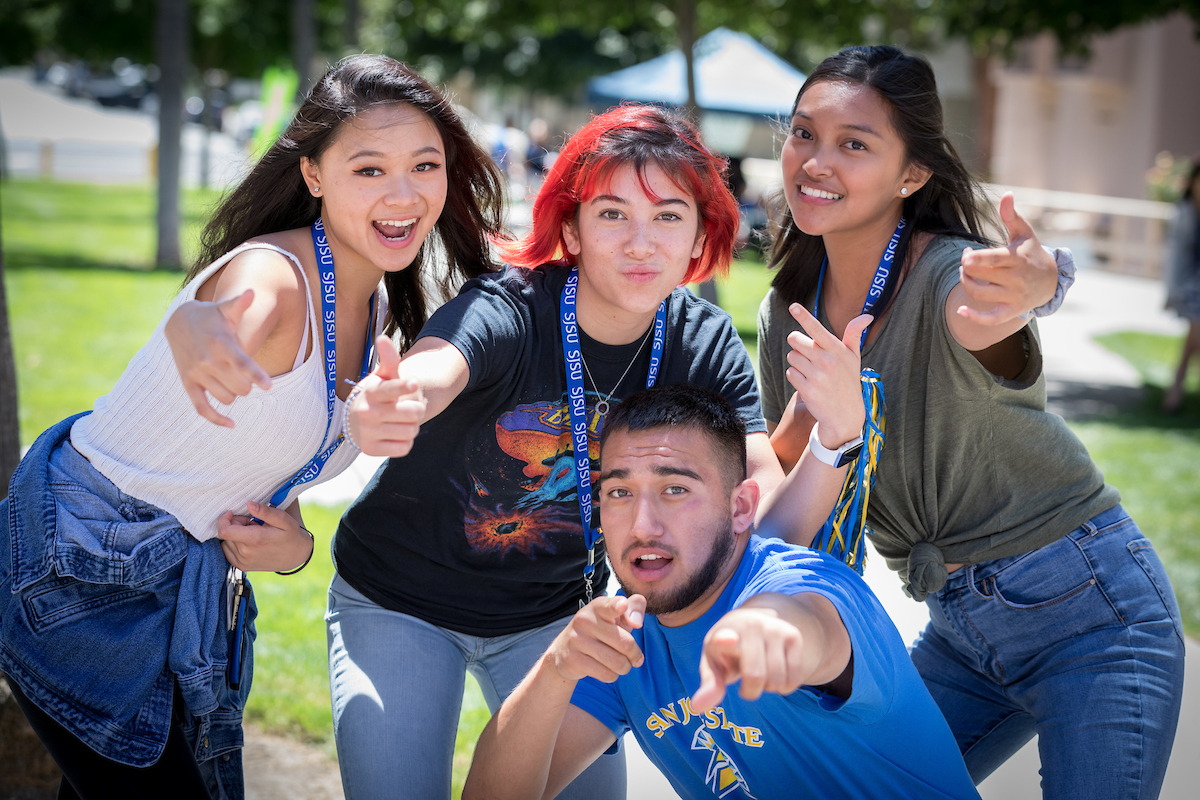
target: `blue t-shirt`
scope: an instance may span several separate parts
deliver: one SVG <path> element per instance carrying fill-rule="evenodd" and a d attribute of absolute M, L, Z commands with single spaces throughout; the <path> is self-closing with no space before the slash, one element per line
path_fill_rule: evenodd
<path fill-rule="evenodd" d="M 978 798 L 949 728 L 913 665 L 896 628 L 868 587 L 851 569 L 823 553 L 753 535 L 734 577 L 710 610 L 686 626 L 664 627 L 651 615 L 633 635 L 645 656 L 644 664 L 609 685 L 589 678 L 579 682 L 571 702 L 603 723 L 619 738 L 630 729 L 645 751 L 683 798 L 938 798 Z M 699 666 L 704 636 L 721 617 L 758 593 L 796 594 L 814 591 L 832 602 L 848 630 L 853 648 L 854 675 L 851 697 L 845 701 L 806 686 L 787 696 L 769 693 L 752 702 L 741 699 L 734 684 L 718 707 L 696 717 L 688 701 L 700 685 Z"/>

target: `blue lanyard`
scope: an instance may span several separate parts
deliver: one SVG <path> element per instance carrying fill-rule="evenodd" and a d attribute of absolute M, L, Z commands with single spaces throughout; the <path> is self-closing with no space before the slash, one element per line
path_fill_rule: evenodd
<path fill-rule="evenodd" d="M 898 244 L 902 233 L 907 224 L 907 219 L 902 216 L 881 258 L 860 314 L 870 314 L 879 301 L 890 278 Z M 819 277 L 817 291 L 813 309 L 813 316 L 819 316 L 819 299 L 824 276 L 828 265 L 828 257 L 823 260 Z M 860 346 L 865 342 L 870 326 L 863 330 Z"/>
<path fill-rule="evenodd" d="M 334 415 L 337 381 L 334 260 L 325 234 L 322 220 L 318 218 L 311 226 L 311 232 L 321 285 L 321 300 L 323 327 L 322 347 L 324 356 L 327 397 L 327 425 L 323 439 L 328 438 Z M 343 433 L 334 442 L 314 456 L 272 495 L 269 505 L 278 507 L 294 487 L 316 479 L 326 463 L 344 439 Z M 375 294 L 370 299 L 371 310 L 368 326 L 368 342 L 365 347 L 360 379 L 368 374 L 372 355 L 371 341 L 375 322 Z"/>
<path fill-rule="evenodd" d="M 586 586 L 586 602 L 590 602 L 593 595 L 591 579 L 594 572 L 595 546 L 603 537 L 602 530 L 592 528 L 591 466 L 582 355 L 576 310 L 576 299 L 578 288 L 578 267 L 572 267 L 560 298 L 561 331 L 567 383 L 567 401 L 575 460 L 577 494 L 588 557 L 584 570 Z M 657 309 L 654 323 L 650 362 L 646 383 L 646 389 L 654 386 L 660 370 L 664 348 L 667 301 L 665 298 Z"/>

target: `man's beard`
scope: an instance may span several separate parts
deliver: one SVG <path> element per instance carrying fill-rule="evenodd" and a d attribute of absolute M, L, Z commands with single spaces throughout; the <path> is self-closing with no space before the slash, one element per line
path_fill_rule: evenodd
<path fill-rule="evenodd" d="M 647 605 L 645 613 L 655 615 L 669 614 L 685 609 L 701 598 L 716 581 L 734 549 L 736 539 L 732 527 L 732 520 L 728 513 L 720 528 L 721 532 L 714 538 L 713 547 L 703 565 L 689 576 L 683 584 L 675 588 L 658 592 L 641 592 L 646 599 Z M 626 586 L 619 573 L 614 568 L 614 573 L 627 596 L 637 593 Z"/>

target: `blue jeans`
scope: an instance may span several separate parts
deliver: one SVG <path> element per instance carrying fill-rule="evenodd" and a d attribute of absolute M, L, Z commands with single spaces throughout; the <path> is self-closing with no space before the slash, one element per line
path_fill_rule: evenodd
<path fill-rule="evenodd" d="M 1037 733 L 1044 798 L 1157 798 L 1167 767 L 1179 716 L 1184 670 L 1184 647 L 1180 616 L 1169 580 L 1152 546 L 1120 506 L 1101 513 L 1060 540 L 1032 552 L 959 569 L 939 592 L 926 598 L 932 620 L 912 649 L 912 658 L 955 735 L 973 780 L 979 783 Z"/>
<path fill-rule="evenodd" d="M 346 799 L 357 800 L 398 796 L 429 799 L 450 797 L 453 754 L 467 670 L 474 675 L 493 714 L 568 622 L 568 618 L 530 631 L 495 637 L 478 637 L 445 629 L 375 604 L 335 574 L 329 590 L 326 618 L 335 740 Z M 619 752 L 601 757 L 558 796 L 581 800 L 615 800 L 627 797 L 624 753 Z"/>

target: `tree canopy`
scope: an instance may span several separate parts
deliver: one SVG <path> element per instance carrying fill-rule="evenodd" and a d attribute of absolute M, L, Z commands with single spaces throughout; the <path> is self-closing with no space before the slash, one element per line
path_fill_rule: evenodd
<path fill-rule="evenodd" d="M 693 10 L 697 36 L 720 26 L 746 32 L 801 69 L 808 69 L 829 53 L 845 44 L 888 42 L 921 47 L 948 36 L 964 35 L 978 50 L 991 52 L 1043 31 L 1054 33 L 1067 51 L 1083 51 L 1090 36 L 1182 11 L 1200 22 L 1200 0 L 736 0 L 618 0 L 608 3 L 579 0 L 360 0 L 352 11 L 343 0 L 316 0 L 319 50 L 335 57 L 350 49 L 386 53 L 413 63 L 435 79 L 448 79 L 469 68 L 477 81 L 510 85 L 566 96 L 575 93 L 589 77 L 653 57 L 677 45 L 677 17 L 685 4 Z M 40 48 L 50 48 L 61 56 L 100 62 L 121 56 L 145 63 L 153 62 L 153 23 L 157 0 L 0 0 L 0 63 L 28 63 Z M 290 60 L 290 19 L 294 0 L 190 0 L 191 58 L 199 68 L 218 67 L 234 75 L 258 77 L 266 66 Z M 357 38 L 346 32 L 346 14 L 361 20 Z"/>

